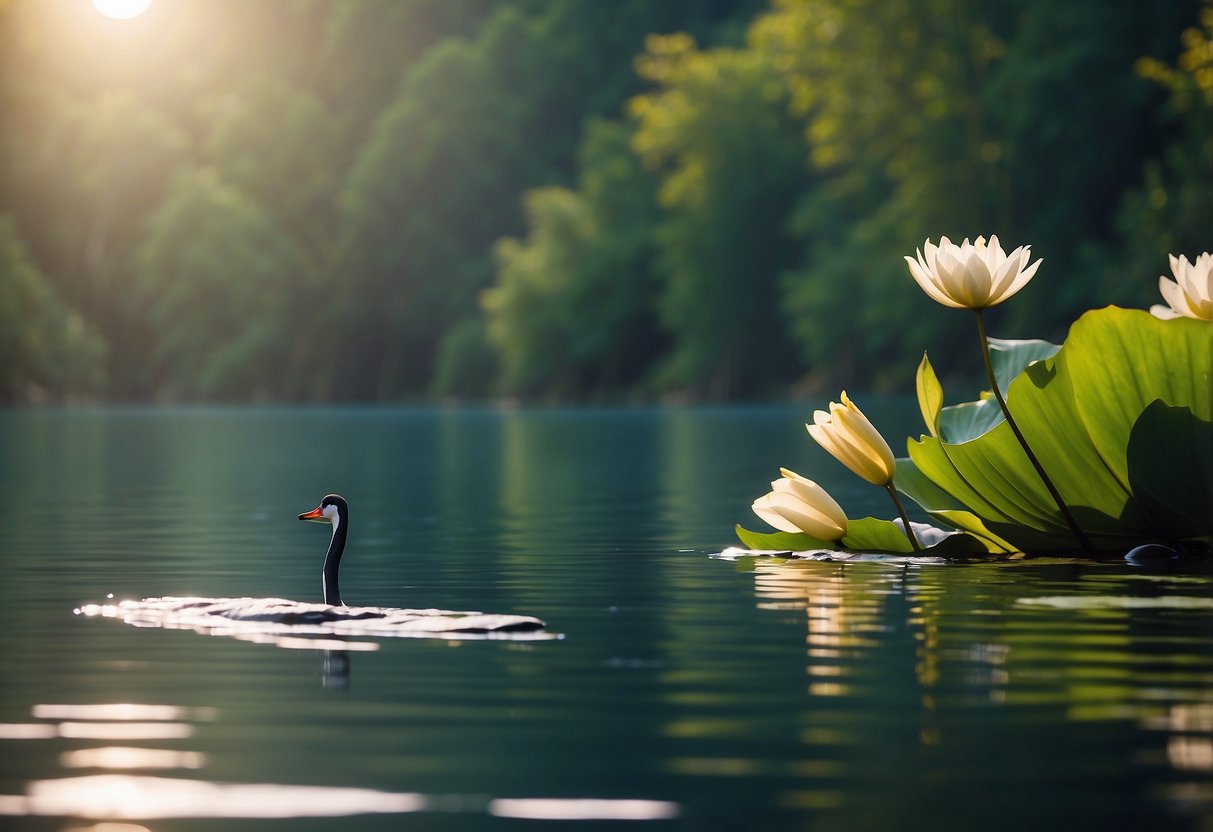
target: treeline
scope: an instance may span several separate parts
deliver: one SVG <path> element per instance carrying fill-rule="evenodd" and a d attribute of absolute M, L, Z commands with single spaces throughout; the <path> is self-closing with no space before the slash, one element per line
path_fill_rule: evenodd
<path fill-rule="evenodd" d="M 1008 245 L 1027 243 L 1046 260 L 1039 278 L 994 322 L 998 335 L 1060 336 L 1076 313 L 1093 305 L 1151 303 L 1169 251 L 1193 256 L 1213 246 L 1213 3 L 1020 0 L 611 0 L 173 0 L 130 22 L 109 21 L 71 0 L 0 0 L 0 399 L 89 397 L 113 400 L 395 400 L 430 396 L 600 400 L 673 394 L 713 400 L 770 395 L 826 383 L 883 389 L 905 384 L 924 346 L 941 355 L 972 337 L 962 316 L 938 315 L 910 284 L 902 258 L 928 237 L 998 233 Z"/>

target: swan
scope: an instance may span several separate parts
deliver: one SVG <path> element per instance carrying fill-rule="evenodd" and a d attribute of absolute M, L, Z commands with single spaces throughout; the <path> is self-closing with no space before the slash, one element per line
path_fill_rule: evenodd
<path fill-rule="evenodd" d="M 530 616 L 432 609 L 407 609 L 347 606 L 340 597 L 339 568 L 349 531 L 349 505 L 341 495 L 327 494 L 316 508 L 298 515 L 299 520 L 331 524 L 332 534 L 322 569 L 323 604 L 307 603 L 278 598 L 235 598 L 167 597 L 99 604 L 85 604 L 75 610 L 76 614 L 120 619 L 135 626 L 192 629 L 204 633 L 260 640 L 266 636 L 315 635 L 403 637 L 494 637 L 536 639 L 561 638 L 558 634 L 547 633 L 544 621 Z"/>
<path fill-rule="evenodd" d="M 348 530 L 349 510 L 347 501 L 341 496 L 336 494 L 327 494 L 316 508 L 298 515 L 298 520 L 332 524 L 332 535 L 323 565 L 322 580 L 324 603 L 334 606 L 345 606 L 340 596 L 339 583 L 339 564 L 346 545 Z"/>

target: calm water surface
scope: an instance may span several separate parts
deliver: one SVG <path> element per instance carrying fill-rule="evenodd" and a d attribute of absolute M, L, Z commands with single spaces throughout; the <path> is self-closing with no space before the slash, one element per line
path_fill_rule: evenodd
<path fill-rule="evenodd" d="M 709 557 L 733 543 L 731 531 L 783 463 L 823 482 L 853 514 L 890 514 L 880 491 L 848 477 L 804 435 L 804 408 L 535 411 L 308 409 L 0 411 L 0 479 L 4 508 L 0 712 L 0 828 L 50 830 L 173 830 L 482 829 L 1213 829 L 1213 576 L 1207 564 L 1136 567 L 1058 562 L 922 567 L 726 561 Z M 272 596 L 318 601 L 326 531 L 294 519 L 330 490 L 348 497 L 353 519 L 341 583 L 347 603 L 470 609 L 541 616 L 563 639 L 539 642 L 360 639 L 349 651 L 296 649 L 73 615 L 82 602 L 167 595 Z M 913 403 L 893 400 L 866 408 L 889 436 L 912 430 Z"/>

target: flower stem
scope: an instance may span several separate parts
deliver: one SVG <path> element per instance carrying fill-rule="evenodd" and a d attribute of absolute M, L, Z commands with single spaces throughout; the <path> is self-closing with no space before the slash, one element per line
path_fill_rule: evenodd
<path fill-rule="evenodd" d="M 912 529 L 910 522 L 900 499 L 891 480 L 885 487 L 894 503 L 903 522 L 905 533 L 910 542 L 914 552 L 920 552 L 921 548 Z"/>
<path fill-rule="evenodd" d="M 1076 540 L 1084 551 L 1089 555 L 1096 555 L 1097 551 L 1086 535 L 1081 529 L 1055 486 L 1046 473 L 1011 414 L 998 384 L 992 365 L 983 314 L 984 309 L 974 309 L 977 321 L 983 359 L 992 391 L 1013 433 L 1054 501 Z"/>

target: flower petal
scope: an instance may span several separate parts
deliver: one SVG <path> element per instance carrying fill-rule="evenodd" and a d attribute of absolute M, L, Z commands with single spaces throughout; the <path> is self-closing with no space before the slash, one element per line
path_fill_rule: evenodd
<path fill-rule="evenodd" d="M 1041 263 L 1043 262 L 1043 257 L 1035 261 L 1032 265 L 1018 273 L 1012 282 L 991 305 L 996 305 L 1008 299 L 1014 295 L 1028 283 L 1034 276 Z"/>
<path fill-rule="evenodd" d="M 1169 279 L 1164 276 L 1159 277 L 1159 289 L 1164 299 L 1172 310 L 1179 316 L 1196 317 L 1195 311 L 1182 287 L 1175 281 Z"/>
<path fill-rule="evenodd" d="M 913 259 L 908 256 L 904 256 L 909 265 L 911 274 L 922 290 L 933 300 L 943 305 L 955 308 L 964 308 L 951 299 L 938 287 L 934 276 L 929 270 L 925 263 Z"/>
<path fill-rule="evenodd" d="M 772 494 L 768 494 L 753 501 L 752 508 L 755 514 L 774 528 L 780 531 L 795 533 L 802 531 L 798 526 L 785 518 L 771 506 L 770 501 Z"/>
<path fill-rule="evenodd" d="M 798 530 L 823 540 L 835 540 L 846 534 L 846 527 L 835 522 L 806 504 L 795 495 L 785 492 L 774 492 L 768 496 L 764 509 L 780 517 Z"/>
<path fill-rule="evenodd" d="M 830 520 L 836 525 L 845 526 L 847 518 L 844 511 L 826 490 L 813 481 L 785 468 L 780 470 L 783 477 L 779 482 L 788 484 L 784 488 L 795 494 L 825 518 Z"/>

